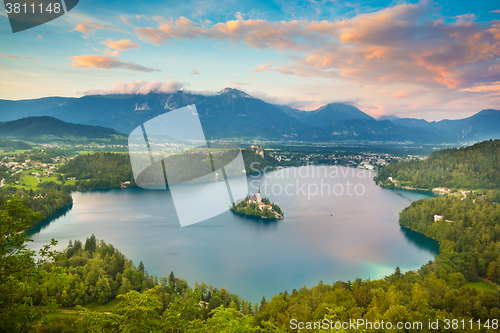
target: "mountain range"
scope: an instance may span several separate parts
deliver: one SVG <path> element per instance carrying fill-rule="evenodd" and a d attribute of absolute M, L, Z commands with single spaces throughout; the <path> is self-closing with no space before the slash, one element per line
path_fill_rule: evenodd
<path fill-rule="evenodd" d="M 0 121 L 10 121 L 22 118 L 48 116 L 73 124 L 100 126 L 99 132 L 101 136 L 127 134 L 146 121 L 164 113 L 191 104 L 195 105 L 207 138 L 234 138 L 254 140 L 261 139 L 283 141 L 332 142 L 343 141 L 368 142 L 403 142 L 449 144 L 500 138 L 500 110 L 484 110 L 471 117 L 458 120 L 444 120 L 437 122 L 431 122 L 421 119 L 401 118 L 386 116 L 377 120 L 351 105 L 338 103 L 331 103 L 313 111 L 304 111 L 287 106 L 270 104 L 236 89 L 226 88 L 218 93 L 210 95 L 204 95 L 182 91 L 170 93 L 151 93 L 144 95 L 94 95 L 77 98 L 53 97 L 21 101 L 0 100 Z M 14 131 L 8 131 L 5 124 L 0 124 L 0 137 L 16 138 Z M 65 134 L 81 137 L 84 133 L 78 132 Z M 112 128 L 114 132 L 104 133 L 104 128 Z M 29 137 L 29 133 L 25 131 L 23 137 Z"/>

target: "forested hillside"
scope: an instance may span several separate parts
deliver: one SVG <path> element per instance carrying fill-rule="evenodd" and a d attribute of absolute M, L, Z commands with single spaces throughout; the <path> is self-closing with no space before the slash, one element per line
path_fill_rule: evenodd
<path fill-rule="evenodd" d="M 402 226 L 412 229 L 438 241 L 441 251 L 453 254 L 454 259 L 447 264 L 452 265 L 470 281 L 477 281 L 478 275 L 500 284 L 500 205 L 489 200 L 477 200 L 467 199 L 463 200 L 453 196 L 419 200 L 413 203 L 400 214 L 400 222 Z M 434 215 L 442 216 L 442 220 L 434 221 Z"/>
<path fill-rule="evenodd" d="M 466 189 L 496 189 L 500 188 L 500 140 L 491 140 L 476 144 L 470 147 L 446 149 L 432 153 L 429 158 L 423 161 L 414 161 L 391 164 L 378 171 L 377 179 L 385 185 L 391 185 L 392 182 L 388 181 L 388 177 L 392 177 L 396 181 L 416 188 L 431 189 L 437 187 L 442 187 Z"/>
<path fill-rule="evenodd" d="M 72 177 L 76 177 L 76 190 L 99 189 L 113 188 L 120 187 L 120 182 L 131 181 L 131 186 L 135 186 L 135 182 L 129 156 L 128 154 L 99 152 L 94 154 L 82 154 L 71 160 L 59 168 L 58 172 L 63 173 L 65 178 Z M 254 149 L 247 148 L 242 150 L 246 170 L 247 174 L 253 173 L 264 170 L 271 170 L 277 166 L 277 161 L 263 150 L 263 157 L 257 153 Z M 180 170 L 191 171 L 196 171 L 196 166 L 191 155 L 186 154 L 186 156 L 180 154 L 177 162 Z M 224 157 L 216 159 L 223 161 Z M 190 166 L 193 170 L 187 170 Z M 204 158 L 209 157 L 203 154 Z"/>
<path fill-rule="evenodd" d="M 65 178 L 72 177 L 76 177 L 76 190 L 99 189 L 103 189 L 120 187 L 120 182 L 129 181 L 134 185 L 134 179 L 131 167 L 129 155 L 120 153 L 108 153 L 101 152 L 93 154 L 82 154 L 71 160 L 64 165 L 58 168 L 58 172 L 63 173 Z"/>

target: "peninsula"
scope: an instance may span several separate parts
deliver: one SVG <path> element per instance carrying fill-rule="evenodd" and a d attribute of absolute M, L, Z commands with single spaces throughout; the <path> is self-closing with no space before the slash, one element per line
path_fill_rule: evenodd
<path fill-rule="evenodd" d="M 262 198 L 261 193 L 259 187 L 258 193 L 252 197 L 248 196 L 242 200 L 237 203 L 233 203 L 231 210 L 236 213 L 264 218 L 273 219 L 283 219 L 284 214 L 280 207 L 276 204 L 272 203 L 266 198 Z"/>

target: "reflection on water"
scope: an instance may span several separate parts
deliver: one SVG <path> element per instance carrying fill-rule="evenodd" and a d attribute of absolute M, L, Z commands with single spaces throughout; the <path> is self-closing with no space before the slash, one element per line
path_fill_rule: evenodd
<path fill-rule="evenodd" d="M 438 242 L 430 238 L 429 238 L 422 234 L 402 226 L 400 226 L 401 233 L 405 236 L 408 241 L 418 247 L 418 248 L 432 252 L 435 256 L 439 254 L 439 246 Z"/>
<path fill-rule="evenodd" d="M 71 210 L 67 210 L 52 222 L 48 220 L 36 230 L 30 247 L 38 249 L 52 238 L 58 240 L 60 249 L 65 248 L 69 240 L 79 239 L 83 241 L 92 234 L 108 243 L 112 244 L 134 262 L 143 261 L 150 274 L 166 277 L 171 271 L 191 284 L 197 281 L 224 288 L 253 302 L 259 302 L 263 295 L 268 298 L 277 293 L 305 286 L 311 287 L 321 281 L 332 283 L 339 280 L 352 280 L 356 278 L 380 278 L 391 273 L 397 265 L 403 270 L 416 269 L 434 258 L 438 251 L 437 244 L 424 236 L 400 228 L 398 223 L 399 213 L 410 201 L 433 195 L 427 192 L 382 189 L 374 184 L 372 174 L 360 179 L 346 167 L 339 177 L 302 177 L 299 173 L 281 174 L 274 172 L 258 177 L 248 176 L 250 194 L 255 194 L 260 186 L 264 196 L 277 203 L 285 213 L 284 220 L 268 220 L 226 212 L 204 222 L 180 228 L 176 210 L 169 191 L 150 191 L 138 188 L 118 189 L 103 191 L 78 192 L 73 194 L 74 204 Z M 348 183 L 358 186 L 358 195 L 348 195 Z M 300 171 L 315 171 L 317 167 L 296 168 Z M 342 195 L 331 194 L 334 189 L 339 194 L 342 187 L 347 191 Z M 278 188 L 287 189 L 292 195 L 278 192 Z M 331 192 L 321 194 L 321 187 Z"/>
<path fill-rule="evenodd" d="M 63 217 L 72 209 L 73 205 L 74 204 L 71 204 L 58 210 L 53 214 L 51 216 L 44 219 L 37 223 L 37 225 L 33 227 L 28 230 L 27 234 L 36 234 L 40 232 L 50 225 L 52 222 L 58 220 L 58 219 Z"/>

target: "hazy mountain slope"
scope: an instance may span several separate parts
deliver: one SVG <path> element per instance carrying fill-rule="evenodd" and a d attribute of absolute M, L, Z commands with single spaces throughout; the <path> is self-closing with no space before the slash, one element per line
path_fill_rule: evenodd
<path fill-rule="evenodd" d="M 26 117 L 34 114 L 34 113 L 53 108 L 60 105 L 63 105 L 69 101 L 76 98 L 56 97 L 47 97 L 45 98 L 36 99 L 15 101 L 7 100 L 0 100 L 0 121 L 7 121 L 14 120 Z"/>
<path fill-rule="evenodd" d="M 440 142 L 444 143 L 452 141 L 435 133 L 417 129 L 410 129 L 406 127 L 396 125 L 389 121 L 377 121 L 372 119 L 370 120 L 347 120 L 337 121 L 323 128 L 307 128 L 299 131 L 299 136 L 310 141 L 345 141 L 349 140 L 358 141 L 399 142 L 407 142 L 430 143 Z"/>
<path fill-rule="evenodd" d="M 52 117 L 43 116 L 41 117 L 29 117 L 7 122 L 0 123 L 0 138 L 30 141 L 31 142 L 48 142 L 52 141 L 71 142 L 89 142 L 93 141 L 100 142 L 116 142 L 126 143 L 126 138 L 122 134 L 117 132 L 113 129 L 93 126 L 68 123 Z"/>
<path fill-rule="evenodd" d="M 304 122 L 308 118 L 311 113 L 311 111 L 305 111 L 295 108 L 285 105 L 274 105 L 286 113 L 288 116 L 293 117 L 299 120 Z"/>
<path fill-rule="evenodd" d="M 351 105 L 336 103 L 332 103 L 324 106 L 315 111 L 311 111 L 309 116 L 304 121 L 309 125 L 315 127 L 323 127 L 327 126 L 333 122 L 343 120 L 353 120 L 358 119 L 369 120 L 373 120 L 374 118 L 366 114 L 357 108 Z"/>

